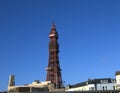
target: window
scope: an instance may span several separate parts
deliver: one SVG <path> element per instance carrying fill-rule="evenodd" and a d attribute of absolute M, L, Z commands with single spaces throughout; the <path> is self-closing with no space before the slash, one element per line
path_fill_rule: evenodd
<path fill-rule="evenodd" d="M 94 87 L 90 87 L 89 90 L 94 90 Z"/>
<path fill-rule="evenodd" d="M 106 89 L 107 91 L 107 87 L 106 85 Z"/>
<path fill-rule="evenodd" d="M 88 84 L 88 82 L 85 83 Z"/>
<path fill-rule="evenodd" d="M 113 86 L 113 90 L 115 90 L 115 86 Z"/>
<path fill-rule="evenodd" d="M 114 83 L 117 81 L 113 79 L 112 78 L 111 82 Z"/>
<path fill-rule="evenodd" d="M 108 80 L 101 80 L 101 83 L 108 83 Z"/>
<path fill-rule="evenodd" d="M 103 89 L 104 91 L 104 86 Z"/>

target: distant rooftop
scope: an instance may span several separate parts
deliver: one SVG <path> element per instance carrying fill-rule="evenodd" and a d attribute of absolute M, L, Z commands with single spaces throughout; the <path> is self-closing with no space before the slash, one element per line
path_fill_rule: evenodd
<path fill-rule="evenodd" d="M 90 84 L 94 84 L 105 83 L 113 83 L 117 81 L 115 79 L 107 78 L 101 78 L 97 79 L 88 79 L 87 81 L 79 83 L 72 85 L 69 86 L 73 88 L 83 86 Z"/>
<path fill-rule="evenodd" d="M 116 71 L 115 75 L 120 75 L 120 71 Z"/>

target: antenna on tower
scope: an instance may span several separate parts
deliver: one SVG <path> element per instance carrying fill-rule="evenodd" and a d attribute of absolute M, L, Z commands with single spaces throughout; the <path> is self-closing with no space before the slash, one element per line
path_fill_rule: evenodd
<path fill-rule="evenodd" d="M 52 24 L 52 29 L 56 28 L 55 23 L 55 21 L 53 21 Z"/>

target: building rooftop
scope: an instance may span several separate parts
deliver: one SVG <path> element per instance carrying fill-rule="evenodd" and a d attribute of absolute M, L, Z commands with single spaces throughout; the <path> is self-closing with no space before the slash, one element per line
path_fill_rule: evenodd
<path fill-rule="evenodd" d="M 72 88 L 83 86 L 90 84 L 94 84 L 105 83 L 115 83 L 117 81 L 115 79 L 107 78 L 101 78 L 97 79 L 88 79 L 87 81 L 79 83 L 72 85 L 69 86 Z"/>
<path fill-rule="evenodd" d="M 115 75 L 120 75 L 120 71 L 116 71 Z"/>

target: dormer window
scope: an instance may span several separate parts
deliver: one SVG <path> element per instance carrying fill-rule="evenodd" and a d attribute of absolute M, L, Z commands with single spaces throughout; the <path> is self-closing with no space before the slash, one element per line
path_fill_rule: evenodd
<path fill-rule="evenodd" d="M 111 82 L 114 83 L 117 81 L 113 79 L 112 78 Z"/>
<path fill-rule="evenodd" d="M 101 83 L 108 83 L 108 80 L 101 80 Z"/>

